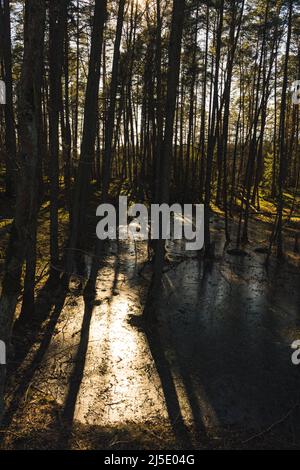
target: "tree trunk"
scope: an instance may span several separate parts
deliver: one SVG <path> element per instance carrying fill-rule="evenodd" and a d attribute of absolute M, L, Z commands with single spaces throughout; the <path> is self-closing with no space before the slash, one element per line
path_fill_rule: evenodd
<path fill-rule="evenodd" d="M 20 292 L 20 285 L 23 262 L 30 242 L 30 237 L 36 224 L 37 190 L 39 182 L 39 157 L 40 108 L 42 77 L 43 44 L 44 40 L 45 18 L 46 5 L 44 0 L 26 0 L 25 4 L 24 49 L 23 64 L 19 91 L 18 106 L 19 137 L 20 151 L 18 158 L 19 172 L 18 176 L 19 180 L 16 204 L 16 211 L 6 256 L 6 262 L 0 301 L 0 339 L 9 345 L 11 336 L 11 332 L 18 296 Z M 3 398 L 6 370 L 5 366 L 0 365 L 0 417 L 3 412 Z M 36 47 L 37 43 L 41 47 Z"/>
<path fill-rule="evenodd" d="M 107 0 L 101 2 L 97 1 L 95 3 L 91 44 L 88 79 L 85 98 L 84 119 L 80 160 L 75 183 L 74 196 L 71 219 L 71 228 L 67 268 L 69 272 L 72 270 L 74 250 L 78 248 L 83 248 L 85 232 L 86 232 L 86 210 L 88 195 L 88 191 L 94 159 L 95 145 L 97 129 L 97 113 L 99 90 L 101 63 L 101 57 L 104 26 L 107 14 Z"/>
<path fill-rule="evenodd" d="M 176 98 L 179 80 L 181 48 L 185 9 L 185 0 L 173 0 L 172 22 L 169 46 L 169 55 L 167 81 L 167 93 L 166 106 L 164 140 L 161 157 L 159 193 L 159 203 L 169 203 L 169 194 L 170 178 L 173 144 L 174 123 L 176 103 Z M 150 318 L 151 314 L 156 314 L 156 310 L 155 306 L 158 299 L 158 293 L 161 289 L 161 283 L 164 261 L 165 240 L 161 239 L 156 243 L 154 270 L 144 312 L 145 318 Z"/>
<path fill-rule="evenodd" d="M 59 119 L 61 107 L 62 82 L 64 42 L 64 35 L 67 10 L 67 0 L 60 0 L 56 2 L 50 2 L 49 13 L 50 28 L 49 31 L 49 80 L 50 88 L 49 111 L 49 137 L 51 177 L 50 182 L 50 259 L 51 266 L 50 271 L 52 277 L 56 278 L 59 274 L 58 270 L 59 260 L 58 231 L 58 209 L 59 187 Z"/>
<path fill-rule="evenodd" d="M 286 176 L 286 131 L 285 127 L 286 117 L 287 88 L 288 84 L 288 67 L 290 47 L 292 26 L 293 5 L 293 1 L 291 0 L 289 2 L 288 29 L 286 45 L 286 49 L 284 65 L 283 79 L 281 99 L 280 117 L 279 134 L 279 165 L 278 186 L 277 209 L 278 220 L 277 233 L 277 257 L 282 259 L 283 253 L 282 225 L 283 217 L 283 207 L 284 203 L 283 198 L 283 192 Z"/>
<path fill-rule="evenodd" d="M 114 125 L 116 100 L 118 80 L 118 76 L 120 53 L 120 48 L 123 25 L 124 17 L 125 0 L 120 0 L 119 5 L 116 34 L 114 46 L 112 73 L 110 88 L 110 97 L 107 121 L 106 120 L 105 137 L 105 147 L 103 167 L 103 176 L 102 199 L 103 201 L 107 196 L 109 188 L 112 154 L 112 144 Z"/>
<path fill-rule="evenodd" d="M 224 4 L 224 0 L 221 0 L 219 8 L 219 17 L 217 34 L 216 45 L 216 59 L 214 79 L 213 99 L 212 106 L 211 120 L 208 141 L 206 169 L 205 192 L 205 229 L 204 227 L 205 235 L 205 251 L 208 256 L 210 253 L 210 211 L 211 189 L 211 185 L 212 167 L 217 134 L 218 123 L 216 118 L 218 106 L 218 97 L 219 75 L 219 69 L 221 50 L 221 42 L 223 27 Z"/>
<path fill-rule="evenodd" d="M 14 116 L 13 97 L 12 74 L 11 34 L 10 23 L 10 9 L 9 0 L 4 0 L 3 6 L 0 6 L 0 22 L 1 34 L 0 38 L 3 42 L 4 79 L 6 86 L 5 124 L 5 146 L 6 168 L 6 175 L 5 180 L 6 190 L 6 194 L 9 198 L 15 195 L 16 187 L 16 183 L 15 179 L 16 175 L 16 140 Z"/>

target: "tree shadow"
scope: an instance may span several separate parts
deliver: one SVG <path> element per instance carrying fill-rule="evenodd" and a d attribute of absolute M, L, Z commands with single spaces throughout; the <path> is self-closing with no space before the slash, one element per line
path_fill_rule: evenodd
<path fill-rule="evenodd" d="M 84 374 L 85 364 L 89 341 L 89 337 L 92 314 L 94 309 L 95 299 L 93 295 L 86 293 L 84 295 L 84 313 L 80 336 L 80 340 L 75 359 L 75 364 L 70 379 L 68 392 L 63 411 L 62 412 L 63 428 L 60 442 L 61 448 L 67 448 L 72 431 L 72 427 L 73 423 L 77 399 Z"/>
<path fill-rule="evenodd" d="M 64 305 L 67 292 L 66 284 L 62 284 L 56 294 L 56 297 L 54 303 L 54 308 L 50 316 L 46 327 L 43 333 L 43 336 L 39 346 L 29 363 L 22 372 L 22 379 L 11 397 L 9 395 L 9 403 L 5 411 L 2 423 L 3 428 L 7 428 L 11 423 L 15 414 L 20 406 L 21 401 L 23 399 L 36 371 L 41 364 L 48 349 L 60 315 Z M 29 351 L 31 346 L 34 342 L 35 335 L 37 334 L 37 324 L 34 324 L 34 335 L 30 336 L 30 340 L 26 343 L 24 348 L 19 353 L 18 359 L 14 366 L 15 371 L 21 364 Z M 48 308 L 48 315 L 52 307 L 52 303 L 46 307 Z M 0 437 L 0 443 L 3 437 L 4 436 Z"/>
<path fill-rule="evenodd" d="M 293 331 L 299 324 L 296 307 L 299 299 L 298 290 L 291 294 L 296 283 L 296 278 L 287 285 L 286 275 L 279 270 L 267 278 L 263 267 L 254 262 L 252 258 L 240 260 L 234 264 L 228 260 L 216 265 L 206 276 L 202 276 L 191 265 L 179 274 L 180 284 L 174 280 L 175 290 L 181 288 L 181 294 L 164 310 L 163 329 L 169 333 L 174 365 L 184 386 L 196 426 L 201 431 L 201 415 L 207 414 L 202 407 L 207 405 L 208 416 L 212 410 L 212 425 L 216 424 L 216 431 L 238 427 L 247 435 L 258 435 L 253 444 L 262 438 L 259 433 L 271 427 L 272 433 L 276 431 L 278 437 L 292 436 L 295 442 L 299 442 L 299 426 L 296 421 L 299 416 L 299 407 L 293 407 L 298 403 L 299 375 L 291 364 L 289 344 L 285 334 L 288 328 Z M 289 429 L 293 420 L 293 432 Z M 165 331 L 162 335 L 165 345 Z M 271 433 L 266 432 L 266 440 Z"/>
<path fill-rule="evenodd" d="M 61 304 L 62 300 L 64 304 L 67 293 L 67 285 L 68 281 L 64 278 L 61 279 L 58 285 L 54 285 L 49 277 L 45 284 L 39 292 L 35 302 L 35 308 L 31 315 L 22 316 L 15 321 L 12 334 L 12 342 L 14 350 L 14 359 L 11 363 L 8 369 L 9 373 L 15 373 L 22 364 L 32 346 L 40 336 L 43 323 L 48 320 L 51 310 Z"/>
<path fill-rule="evenodd" d="M 189 449 L 193 449 L 192 441 L 188 430 L 184 422 L 174 380 L 166 354 L 164 346 L 160 336 L 159 328 L 155 321 L 152 325 L 151 323 L 138 316 L 131 315 L 129 320 L 130 324 L 144 332 L 146 337 L 151 354 L 154 361 L 156 370 L 160 380 L 164 396 L 167 410 L 169 418 L 178 448 L 187 450 Z"/>
<path fill-rule="evenodd" d="M 84 375 L 89 342 L 91 321 L 95 305 L 99 305 L 98 301 L 96 301 L 96 296 L 97 274 L 102 266 L 104 259 L 104 257 L 98 259 L 98 269 L 94 260 L 93 265 L 94 273 L 88 281 L 83 293 L 84 305 L 84 312 L 79 343 L 75 359 L 75 363 L 69 382 L 69 387 L 62 414 L 63 427 L 59 447 L 65 449 L 69 447 L 69 443 L 71 438 L 74 421 L 77 400 Z M 113 297 L 118 281 L 119 266 L 118 259 L 119 253 L 118 251 L 112 289 L 112 295 Z"/>

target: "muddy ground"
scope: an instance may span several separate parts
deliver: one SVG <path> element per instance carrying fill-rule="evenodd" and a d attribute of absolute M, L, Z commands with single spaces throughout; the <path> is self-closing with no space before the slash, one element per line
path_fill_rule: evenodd
<path fill-rule="evenodd" d="M 299 255 L 292 253 L 293 239 L 288 239 L 286 246 L 289 256 L 281 263 L 272 258 L 268 268 L 264 265 L 265 255 L 255 249 L 267 245 L 266 229 L 261 222 L 251 221 L 250 244 L 245 247 L 246 256 L 231 256 L 224 247 L 222 218 L 215 216 L 211 226 L 216 243 L 214 259 L 205 261 L 194 253 L 185 254 L 179 242 L 171 243 L 164 275 L 164 286 L 158 321 L 150 328 L 143 324 L 141 316 L 151 272 L 146 262 L 147 252 L 143 244 L 112 244 L 100 267 L 96 288 L 96 299 L 92 306 L 84 301 L 78 277 L 72 276 L 69 291 L 61 286 L 55 293 L 45 285 L 39 290 L 35 315 L 30 328 L 22 326 L 14 330 L 14 357 L 10 367 L 10 377 L 7 394 L 7 409 L 1 435 L 1 447 L 23 449 L 55 449 L 60 448 L 93 449 L 292 448 L 300 448 L 300 367 L 291 363 L 291 343 L 300 337 L 300 282 Z"/>

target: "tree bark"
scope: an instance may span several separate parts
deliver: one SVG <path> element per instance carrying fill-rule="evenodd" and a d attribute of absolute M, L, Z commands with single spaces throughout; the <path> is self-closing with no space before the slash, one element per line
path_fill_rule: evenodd
<path fill-rule="evenodd" d="M 82 138 L 80 160 L 75 183 L 74 194 L 71 217 L 71 228 L 67 268 L 69 272 L 72 270 L 74 250 L 78 248 L 83 248 L 86 228 L 86 210 L 88 195 L 88 191 L 94 159 L 95 145 L 97 129 L 97 113 L 99 90 L 101 63 L 101 57 L 104 27 L 107 15 L 107 0 L 95 2 L 90 55 L 88 78 L 85 99 L 84 116 L 83 133 Z"/>
<path fill-rule="evenodd" d="M 13 96 L 12 69 L 11 37 L 10 18 L 10 9 L 9 0 L 3 0 L 3 6 L 0 6 L 0 26 L 3 45 L 4 79 L 6 87 L 5 123 L 5 146 L 6 168 L 6 176 L 5 180 L 6 190 L 6 195 L 10 197 L 14 196 L 16 191 L 16 183 L 15 179 L 16 175 L 16 154 L 17 150 L 16 145 L 16 139 L 14 115 Z"/>
<path fill-rule="evenodd" d="M 283 213 L 283 208 L 284 204 L 283 197 L 283 192 L 286 176 L 286 128 L 285 130 L 286 116 L 287 88 L 288 84 L 288 67 L 290 47 L 292 27 L 293 5 L 293 1 L 289 0 L 288 26 L 285 58 L 284 65 L 283 80 L 281 98 L 280 118 L 279 133 L 279 165 L 278 186 L 277 209 L 278 220 L 277 233 L 277 257 L 282 259 L 283 253 L 283 240 L 282 235 Z"/>
<path fill-rule="evenodd" d="M 167 92 L 165 118 L 165 123 L 164 138 L 161 157 L 159 191 L 159 203 L 169 203 L 169 197 L 170 177 L 173 148 L 173 143 L 174 123 L 176 104 L 176 98 L 179 81 L 181 50 L 185 9 L 185 0 L 173 0 L 172 22 L 168 55 Z M 161 282 L 164 262 L 165 244 L 165 240 L 161 239 L 157 241 L 155 252 L 154 271 L 152 278 L 144 313 L 145 318 L 150 318 L 151 314 L 156 315 L 156 303 L 158 299 L 158 293 L 161 288 Z"/>
<path fill-rule="evenodd" d="M 58 234 L 58 209 L 59 187 L 59 119 L 61 107 L 62 87 L 63 58 L 64 48 L 64 38 L 65 24 L 67 12 L 67 0 L 60 0 L 55 2 L 50 2 L 49 11 L 49 19 L 50 23 L 49 36 L 49 82 L 50 88 L 49 111 L 49 138 L 51 175 L 50 182 L 50 260 L 51 267 L 50 268 L 51 277 L 57 278 L 58 274 L 59 257 Z"/>
<path fill-rule="evenodd" d="M 37 190 L 39 183 L 39 158 L 40 108 L 42 76 L 43 49 L 46 5 L 44 0 L 26 0 L 25 5 L 24 52 L 22 70 L 19 92 L 18 104 L 19 137 L 20 151 L 18 157 L 18 166 L 19 170 L 18 177 L 18 187 L 15 216 L 12 228 L 6 256 L 6 262 L 0 301 L 0 339 L 8 345 L 10 344 L 11 332 L 17 301 L 20 290 L 21 275 L 24 260 L 36 222 Z M 0 417 L 3 412 L 3 397 L 6 371 L 6 367 L 1 365 L 0 370 Z"/>

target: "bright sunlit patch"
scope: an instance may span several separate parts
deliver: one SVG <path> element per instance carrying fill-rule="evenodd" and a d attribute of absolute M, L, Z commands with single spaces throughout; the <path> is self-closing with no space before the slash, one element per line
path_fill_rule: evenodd
<path fill-rule="evenodd" d="M 113 278 L 105 271 L 101 277 L 105 281 L 101 283 L 101 290 L 105 290 L 103 302 L 95 307 L 91 321 L 88 352 L 86 358 L 84 378 L 81 384 L 76 406 L 75 419 L 85 424 L 91 424 L 103 426 L 112 426 L 127 422 L 141 423 L 151 419 L 157 422 L 158 417 L 168 420 L 166 408 L 160 382 L 145 336 L 129 323 L 130 315 L 135 315 L 140 313 L 137 303 L 137 298 L 131 288 L 126 289 L 126 284 L 119 277 L 119 282 L 112 293 Z"/>

